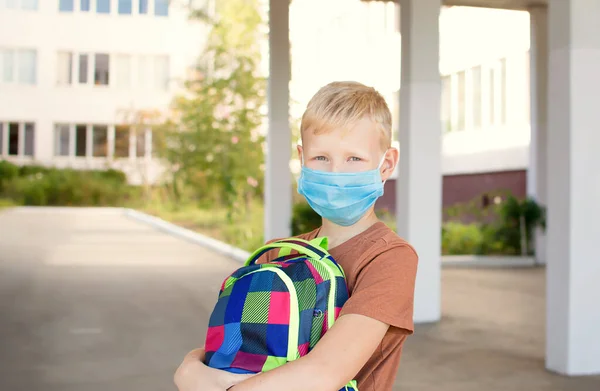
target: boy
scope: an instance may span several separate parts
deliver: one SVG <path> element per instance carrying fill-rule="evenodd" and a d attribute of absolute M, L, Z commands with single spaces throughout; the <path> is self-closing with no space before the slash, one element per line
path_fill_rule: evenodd
<path fill-rule="evenodd" d="M 298 153 L 303 165 L 297 189 L 323 219 L 321 228 L 299 237 L 309 240 L 321 235 L 329 238 L 329 252 L 345 271 L 350 295 L 333 327 L 327 332 L 308 355 L 268 372 L 255 375 L 235 375 L 202 365 L 203 349 L 198 349 L 189 353 L 175 374 L 175 381 L 180 391 L 215 390 L 253 391 L 258 390 L 338 391 L 351 379 L 357 379 L 359 391 L 391 391 L 394 382 L 404 341 L 413 331 L 413 297 L 418 258 L 413 248 L 378 219 L 374 212 L 374 203 L 383 193 L 383 185 L 393 172 L 398 160 L 398 150 L 391 147 L 391 114 L 382 96 L 373 89 L 354 82 L 334 82 L 320 89 L 308 104 L 301 123 L 302 146 L 298 146 Z M 268 252 L 266 262 L 274 257 Z"/>

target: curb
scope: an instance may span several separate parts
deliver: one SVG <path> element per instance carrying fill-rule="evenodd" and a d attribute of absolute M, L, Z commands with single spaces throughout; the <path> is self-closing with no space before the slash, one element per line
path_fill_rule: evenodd
<path fill-rule="evenodd" d="M 463 255 L 457 255 L 453 256 L 442 256 L 442 267 L 457 267 L 480 268 L 529 268 L 543 265 L 536 263 L 535 257 L 523 256 L 485 256 Z"/>
<path fill-rule="evenodd" d="M 154 216 L 128 208 L 122 208 L 123 214 L 128 217 L 151 226 L 156 229 L 181 238 L 202 246 L 242 263 L 249 259 L 250 253 L 236 247 L 185 228 L 176 225 Z"/>

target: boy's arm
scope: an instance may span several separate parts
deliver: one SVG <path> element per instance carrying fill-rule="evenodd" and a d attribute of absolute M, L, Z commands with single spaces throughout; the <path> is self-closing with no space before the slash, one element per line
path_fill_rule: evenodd
<path fill-rule="evenodd" d="M 231 388 L 234 391 L 280 391 L 284 385 L 287 391 L 321 391 L 335 391 L 344 387 L 348 382 L 352 380 L 372 355 L 380 343 L 388 329 L 389 325 L 369 317 L 353 314 L 348 314 L 340 317 L 309 354 L 297 360 L 267 372 L 252 377 Z"/>
<path fill-rule="evenodd" d="M 343 307 L 339 317 L 334 324 L 319 341 L 308 355 L 265 373 L 257 375 L 234 386 L 231 391 L 247 391 L 294 390 L 337 391 L 354 378 L 368 361 L 390 327 L 408 334 L 413 332 L 413 314 L 414 292 L 418 258 L 413 248 L 408 245 L 389 249 L 375 258 L 359 272 L 353 292 Z"/>

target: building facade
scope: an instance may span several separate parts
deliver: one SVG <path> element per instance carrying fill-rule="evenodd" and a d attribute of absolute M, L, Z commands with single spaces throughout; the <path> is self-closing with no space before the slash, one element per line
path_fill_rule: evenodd
<path fill-rule="evenodd" d="M 440 73 L 442 77 L 442 96 L 441 105 L 443 128 L 442 150 L 443 206 L 471 200 L 493 190 L 507 190 L 519 197 L 526 196 L 527 170 L 529 162 L 530 118 L 529 65 L 530 27 L 529 12 L 522 11 L 467 7 L 443 7 L 440 16 Z M 395 146 L 398 146 L 399 108 L 401 61 L 400 12 L 398 3 L 392 2 L 331 0 L 325 3 L 314 0 L 306 0 L 290 3 L 290 33 L 292 60 L 292 81 L 290 90 L 293 118 L 299 118 L 310 97 L 323 85 L 333 80 L 357 80 L 374 87 L 384 95 L 392 111 Z M 385 194 L 378 202 L 379 207 L 395 211 L 395 174 L 386 184 Z M 294 162 L 293 168 L 298 172 L 300 162 Z M 303 27 L 310 18 L 311 28 Z"/>
<path fill-rule="evenodd" d="M 20 164 L 32 163 L 65 167 L 100 169 L 111 167 L 125 171 L 133 183 L 157 179 L 161 169 L 152 156 L 152 135 L 142 124 L 140 117 L 156 110 L 164 112 L 201 51 L 206 34 L 205 27 L 189 20 L 187 5 L 175 5 L 163 0 L 0 0 L 0 158 Z"/>

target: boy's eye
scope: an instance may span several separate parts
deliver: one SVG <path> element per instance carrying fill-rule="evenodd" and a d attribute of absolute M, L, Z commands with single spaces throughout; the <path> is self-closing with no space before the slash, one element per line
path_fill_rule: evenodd
<path fill-rule="evenodd" d="M 327 158 L 323 156 L 318 156 L 314 158 L 315 160 L 320 161 L 327 161 Z"/>
<path fill-rule="evenodd" d="M 354 162 L 358 161 L 361 161 L 362 159 L 358 157 L 352 157 L 351 156 L 350 161 L 356 161 Z"/>

